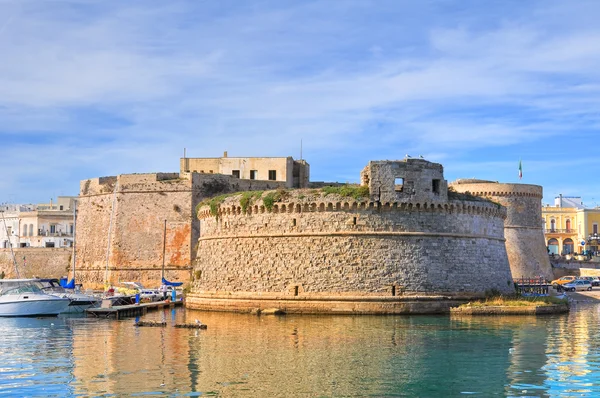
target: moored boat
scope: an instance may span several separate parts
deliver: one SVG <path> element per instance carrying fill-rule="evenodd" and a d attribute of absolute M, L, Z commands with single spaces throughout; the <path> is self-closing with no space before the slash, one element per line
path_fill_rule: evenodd
<path fill-rule="evenodd" d="M 56 316 L 67 309 L 71 301 L 69 298 L 52 295 L 44 293 L 40 282 L 34 279 L 0 279 L 0 317 L 52 316 Z"/>
<path fill-rule="evenodd" d="M 61 297 L 65 297 L 71 300 L 69 305 L 64 312 L 67 313 L 83 313 L 86 309 L 99 306 L 101 302 L 101 298 L 88 294 L 83 293 L 77 290 L 77 288 L 69 289 L 64 288 L 60 283 L 58 279 L 52 278 L 47 279 L 39 279 L 45 293 Z"/>

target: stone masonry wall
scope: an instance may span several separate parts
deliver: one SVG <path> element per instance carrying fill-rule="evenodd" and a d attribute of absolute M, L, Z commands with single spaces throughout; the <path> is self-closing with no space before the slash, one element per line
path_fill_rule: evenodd
<path fill-rule="evenodd" d="M 506 184 L 477 180 L 458 180 L 450 185 L 458 192 L 469 192 L 474 195 L 491 199 L 501 204 L 507 208 L 507 216 L 505 222 L 505 232 L 507 251 L 512 273 L 514 278 L 542 276 L 551 281 L 554 276 L 547 253 L 542 226 L 541 203 L 543 191 L 541 186 L 525 184 Z"/>
<path fill-rule="evenodd" d="M 182 175 L 178 173 L 153 173 L 149 174 L 133 174 L 84 180 L 81 184 L 76 233 L 77 279 L 87 287 L 99 288 L 106 282 L 113 283 L 120 281 L 138 281 L 149 286 L 156 286 L 160 284 L 163 259 L 163 247 L 165 235 L 166 239 L 164 262 L 166 279 L 188 282 L 192 263 L 196 254 L 196 243 L 199 236 L 199 222 L 195 215 L 195 208 L 204 198 L 228 192 L 235 192 L 250 189 L 270 189 L 282 186 L 282 183 L 241 180 L 230 176 L 189 173 Z M 115 196 L 114 187 L 118 187 Z M 111 228 L 109 245 L 109 228 Z"/>
<path fill-rule="evenodd" d="M 13 248 L 18 267 L 21 278 L 31 278 L 35 276 L 42 278 L 59 278 L 66 275 L 71 268 L 72 249 L 66 248 Z M 5 272 L 5 278 L 17 278 L 16 274 L 14 270 L 13 260 L 9 249 L 0 249 L 0 272 Z M 23 258 L 25 256 L 25 266 Z"/>
<path fill-rule="evenodd" d="M 244 293 L 257 297 L 271 294 L 309 296 L 388 296 L 406 294 L 434 294 L 463 295 L 482 294 L 491 288 L 506 293 L 513 291 L 503 235 L 504 209 L 490 203 L 453 201 L 444 204 L 409 203 L 379 206 L 375 203 L 347 201 L 311 203 L 293 202 L 277 203 L 269 213 L 263 206 L 251 206 L 248 214 L 243 214 L 238 203 L 224 204 L 218 217 L 213 217 L 206 208 L 200 214 L 201 234 L 195 268 L 196 279 L 189 299 L 194 307 L 194 295 L 217 293 Z"/>

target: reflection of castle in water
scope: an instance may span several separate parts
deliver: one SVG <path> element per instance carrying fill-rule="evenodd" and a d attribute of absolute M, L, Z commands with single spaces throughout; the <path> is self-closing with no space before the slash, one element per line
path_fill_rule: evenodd
<path fill-rule="evenodd" d="M 35 327 L 10 326 L 13 320 L 2 321 L 4 362 L 0 374 L 20 367 L 16 374 L 27 373 L 18 383 L 31 382 L 27 377 L 49 373 L 65 384 L 54 383 L 53 390 L 75 395 L 94 395 L 113 394 L 121 396 L 144 392 L 217 394 L 221 396 L 251 395 L 256 396 L 374 396 L 397 395 L 420 396 L 454 396 L 470 392 L 485 396 L 498 395 L 555 395 L 566 390 L 591 395 L 599 391 L 592 381 L 597 378 L 599 340 L 598 313 L 593 310 L 577 310 L 568 315 L 544 317 L 388 317 L 366 316 L 359 317 L 303 316 L 274 316 L 188 311 L 156 313 L 156 320 L 166 318 L 167 322 L 193 322 L 197 317 L 210 326 L 204 331 L 172 328 L 134 328 L 133 320 L 109 321 L 88 319 L 58 320 L 26 320 L 40 325 Z M 17 333 L 24 344 L 15 343 Z"/>

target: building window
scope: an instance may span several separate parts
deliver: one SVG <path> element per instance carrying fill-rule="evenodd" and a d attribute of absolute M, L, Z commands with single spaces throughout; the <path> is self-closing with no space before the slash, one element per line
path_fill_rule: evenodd
<path fill-rule="evenodd" d="M 432 182 L 432 192 L 435 194 L 439 194 L 440 192 L 440 180 L 438 179 L 433 179 Z"/>
<path fill-rule="evenodd" d="M 26 224 L 25 226 L 24 224 L 23 228 L 23 232 L 22 235 L 25 236 L 27 236 L 28 229 Z"/>
<path fill-rule="evenodd" d="M 12 233 L 12 226 L 8 226 L 7 229 L 7 236 L 8 234 L 9 238 Z"/>
<path fill-rule="evenodd" d="M 598 234 L 598 224 L 594 223 L 593 226 L 593 234 Z"/>
<path fill-rule="evenodd" d="M 403 192 L 404 186 L 404 179 L 402 178 L 395 178 L 394 185 L 396 193 L 397 192 Z"/>
<path fill-rule="evenodd" d="M 50 224 L 50 233 L 56 233 L 56 225 L 52 224 L 51 226 Z"/>
<path fill-rule="evenodd" d="M 571 222 L 568 218 L 566 221 L 566 232 L 570 232 L 571 228 Z"/>
<path fill-rule="evenodd" d="M 70 224 L 70 233 L 73 234 L 74 230 L 74 225 L 72 224 Z"/>
<path fill-rule="evenodd" d="M 33 224 L 30 224 L 29 227 L 29 236 L 33 236 Z"/>
<path fill-rule="evenodd" d="M 269 170 L 268 173 L 268 179 L 271 180 L 275 181 L 276 179 L 276 170 Z"/>
<path fill-rule="evenodd" d="M 60 205 L 60 210 L 63 210 L 63 205 Z"/>
<path fill-rule="evenodd" d="M 232 176 L 236 178 L 240 178 L 240 170 L 232 170 Z"/>
<path fill-rule="evenodd" d="M 257 170 L 250 170 L 250 179 L 253 180 L 257 179 Z"/>
<path fill-rule="evenodd" d="M 551 219 L 550 226 L 550 232 L 555 232 L 555 220 L 553 219 Z"/>

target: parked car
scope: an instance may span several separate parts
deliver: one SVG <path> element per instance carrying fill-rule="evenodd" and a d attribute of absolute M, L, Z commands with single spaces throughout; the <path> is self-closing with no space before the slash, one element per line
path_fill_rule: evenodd
<path fill-rule="evenodd" d="M 585 280 L 589 281 L 592 285 L 593 286 L 594 281 L 594 277 L 590 276 L 582 276 L 584 277 L 580 277 L 577 279 Z"/>
<path fill-rule="evenodd" d="M 600 286 L 600 277 L 593 277 L 592 284 L 592 286 Z"/>
<path fill-rule="evenodd" d="M 592 289 L 592 285 L 590 281 L 586 280 L 579 279 L 572 282 L 564 284 L 561 286 L 567 291 L 576 291 L 576 290 L 580 291 L 584 290 L 591 291 Z"/>
<path fill-rule="evenodd" d="M 573 282 L 573 281 L 577 280 L 577 277 L 575 276 L 564 276 L 560 278 L 552 281 L 551 284 L 552 286 L 556 288 L 559 285 L 563 285 L 567 283 Z"/>

